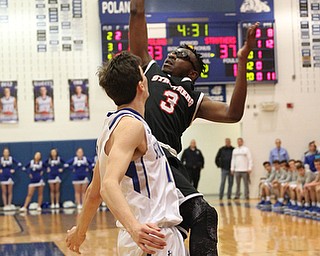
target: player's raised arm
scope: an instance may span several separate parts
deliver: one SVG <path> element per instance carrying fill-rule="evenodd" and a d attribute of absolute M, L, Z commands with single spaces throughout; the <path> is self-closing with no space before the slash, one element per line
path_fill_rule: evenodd
<path fill-rule="evenodd" d="M 207 97 L 204 98 L 197 113 L 196 117 L 203 118 L 211 121 L 231 123 L 240 121 L 243 115 L 247 92 L 247 88 L 246 67 L 248 55 L 252 49 L 255 45 L 256 40 L 255 39 L 256 30 L 259 25 L 258 21 L 248 29 L 247 34 L 246 40 L 242 48 L 238 52 L 238 72 L 234 89 L 230 103 L 230 105 L 225 104 L 220 102 L 212 101 Z"/>
<path fill-rule="evenodd" d="M 138 56 L 142 59 L 142 66 L 147 65 L 150 61 L 152 59 L 148 52 L 148 37 L 146 21 L 145 15 L 144 4 L 145 0 L 131 0 L 130 5 L 130 10 L 129 31 L 129 35 L 130 51 L 134 54 Z"/>

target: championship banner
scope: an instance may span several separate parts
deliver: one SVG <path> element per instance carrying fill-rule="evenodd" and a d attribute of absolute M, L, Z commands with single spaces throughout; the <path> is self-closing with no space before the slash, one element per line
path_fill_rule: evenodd
<path fill-rule="evenodd" d="M 38 81 L 33 81 L 34 93 L 34 119 L 36 122 L 41 121 L 54 121 L 54 111 L 53 90 L 53 81 L 51 80 L 40 80 Z"/>
<path fill-rule="evenodd" d="M 89 118 L 89 104 L 88 83 L 88 79 L 69 79 L 68 82 L 69 82 L 70 102 L 70 119 L 71 121 L 78 120 L 88 120 Z"/>
<path fill-rule="evenodd" d="M 0 123 L 17 123 L 18 121 L 17 99 L 17 81 L 0 81 Z"/>

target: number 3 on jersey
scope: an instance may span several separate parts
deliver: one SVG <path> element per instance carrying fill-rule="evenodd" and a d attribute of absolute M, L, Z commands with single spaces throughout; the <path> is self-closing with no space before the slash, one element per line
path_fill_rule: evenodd
<path fill-rule="evenodd" d="M 165 100 L 161 100 L 160 105 L 161 109 L 168 113 L 168 114 L 172 114 L 174 111 L 175 106 L 176 106 L 179 99 L 179 98 L 178 94 L 172 91 L 169 90 L 165 91 L 163 95 L 167 98 Z"/>

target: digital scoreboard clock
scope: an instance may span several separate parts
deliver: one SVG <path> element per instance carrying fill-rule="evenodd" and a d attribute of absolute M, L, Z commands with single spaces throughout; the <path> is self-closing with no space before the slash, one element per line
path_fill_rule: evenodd
<path fill-rule="evenodd" d="M 256 21 L 260 21 L 260 26 L 257 30 L 256 35 L 256 46 L 249 55 L 247 65 L 247 81 L 255 83 L 268 82 L 275 83 L 277 79 L 275 57 L 275 39 L 273 13 L 255 14 L 241 14 L 239 10 L 241 6 L 235 0 L 228 0 L 228 8 L 225 10 L 218 10 L 213 14 L 206 13 L 206 7 L 192 13 L 192 5 L 194 2 L 188 0 L 190 5 L 191 12 L 175 12 L 171 10 L 177 10 L 166 5 L 166 7 L 172 11 L 158 13 L 161 9 L 154 7 L 158 2 L 151 0 L 156 2 L 149 3 L 150 7 L 146 6 L 147 12 L 147 18 L 149 41 L 148 51 L 152 58 L 156 60 L 161 66 L 168 54 L 179 46 L 185 44 L 192 45 L 204 58 L 205 68 L 195 85 L 231 84 L 235 82 L 237 74 L 238 61 L 237 56 L 238 49 L 242 46 L 246 37 L 247 29 Z M 124 50 L 129 50 L 128 24 L 129 18 L 129 14 L 118 15 L 110 14 L 107 22 L 103 21 L 104 16 L 100 15 L 102 34 L 102 49 L 103 61 L 112 58 L 112 55 Z M 201 0 L 209 3 L 213 3 L 210 8 L 216 8 L 215 1 L 224 2 L 221 0 Z M 273 7 L 273 0 L 267 0 L 268 4 Z M 174 5 L 173 1 L 166 0 L 168 5 Z M 239 13 L 231 13 L 237 9 Z M 152 9 L 148 15 L 148 8 Z M 246 19 L 249 22 L 241 22 Z"/>

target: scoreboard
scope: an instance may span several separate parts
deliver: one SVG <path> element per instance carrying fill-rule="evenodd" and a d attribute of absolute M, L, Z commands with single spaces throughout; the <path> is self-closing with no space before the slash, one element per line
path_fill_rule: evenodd
<path fill-rule="evenodd" d="M 172 10 L 178 10 L 170 7 L 175 1 L 163 0 L 171 11 L 164 13 L 157 13 L 156 9 L 150 9 L 149 15 L 147 5 L 146 8 L 149 40 L 148 52 L 161 66 L 168 54 L 178 46 L 184 44 L 191 44 L 204 58 L 205 68 L 196 84 L 203 85 L 234 83 L 237 75 L 237 51 L 243 44 L 246 37 L 247 29 L 256 21 L 260 21 L 260 25 L 256 33 L 256 47 L 249 54 L 247 65 L 247 80 L 255 83 L 264 82 L 262 83 L 270 82 L 275 83 L 277 79 L 275 57 L 275 38 L 273 14 L 265 15 L 252 14 L 247 16 L 244 14 L 236 14 L 238 0 L 223 0 L 229 3 L 229 10 L 224 4 L 224 10 L 218 10 L 215 14 L 211 7 L 211 12 L 207 13 L 205 9 L 193 9 L 197 11 L 186 13 L 180 10 L 182 8 L 189 8 L 179 6 L 179 13 Z M 128 33 L 129 29 L 128 23 L 129 19 L 128 9 L 127 11 L 124 6 L 120 14 L 121 18 L 116 14 L 108 13 L 109 17 L 114 17 L 105 21 L 101 12 L 100 16 L 101 21 L 102 55 L 103 60 L 109 60 L 115 53 L 129 49 Z M 208 6 L 211 1 L 222 1 L 220 0 L 198 0 L 205 1 Z M 102 12 L 103 3 L 107 1 L 100 1 L 100 11 Z M 156 0 L 148 0 L 149 5 L 154 6 L 149 3 Z M 239 18 L 247 18 L 245 22 Z M 269 1 L 272 8 L 274 3 Z M 113 11 L 115 12 L 116 8 L 115 5 Z M 234 12 L 236 15 L 229 15 Z"/>

